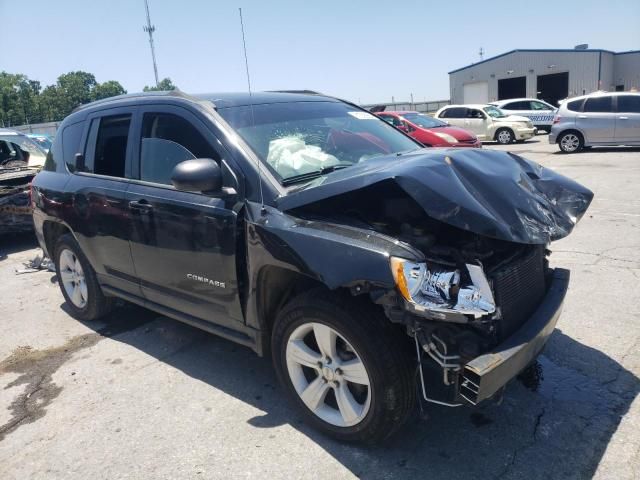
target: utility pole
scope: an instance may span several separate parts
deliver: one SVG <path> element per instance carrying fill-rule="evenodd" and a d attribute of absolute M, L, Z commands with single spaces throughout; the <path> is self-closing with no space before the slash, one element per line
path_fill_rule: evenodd
<path fill-rule="evenodd" d="M 145 4 L 147 21 L 147 25 L 143 26 L 143 30 L 148 33 L 151 52 L 155 77 L 156 87 L 158 87 L 159 83 L 158 73 L 154 47 L 153 34 L 156 28 L 151 23 L 149 9 L 148 0 L 145 0 Z"/>

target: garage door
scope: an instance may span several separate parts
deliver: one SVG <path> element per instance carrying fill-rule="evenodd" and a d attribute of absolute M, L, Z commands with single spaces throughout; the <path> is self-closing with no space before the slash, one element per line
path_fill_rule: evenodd
<path fill-rule="evenodd" d="M 474 83 L 470 83 L 464 84 L 463 89 L 464 104 L 488 103 L 488 82 L 476 82 Z"/>

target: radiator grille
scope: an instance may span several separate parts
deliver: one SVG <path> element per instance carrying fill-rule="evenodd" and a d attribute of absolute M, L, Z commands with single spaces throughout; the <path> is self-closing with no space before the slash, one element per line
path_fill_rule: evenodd
<path fill-rule="evenodd" d="M 534 312 L 541 302 L 546 290 L 544 270 L 545 266 L 543 246 L 532 248 L 531 252 L 493 273 L 490 277 L 493 283 L 494 293 L 496 302 L 502 313 L 499 332 L 502 339 L 512 335 Z"/>

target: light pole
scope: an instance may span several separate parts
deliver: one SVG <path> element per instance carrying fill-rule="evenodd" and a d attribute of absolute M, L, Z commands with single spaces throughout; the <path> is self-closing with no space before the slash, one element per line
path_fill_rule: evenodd
<path fill-rule="evenodd" d="M 151 25 L 149 9 L 148 0 L 145 0 L 145 5 L 147 21 L 147 25 L 143 27 L 143 30 L 148 33 L 151 52 L 155 77 L 156 87 L 158 87 L 159 83 L 158 73 L 154 47 L 153 34 L 155 30 L 155 26 Z"/>

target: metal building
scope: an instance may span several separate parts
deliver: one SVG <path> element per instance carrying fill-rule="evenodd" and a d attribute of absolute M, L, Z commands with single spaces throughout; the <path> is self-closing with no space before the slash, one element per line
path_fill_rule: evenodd
<path fill-rule="evenodd" d="M 572 49 L 516 49 L 462 68 L 449 72 L 451 103 L 481 103 L 519 97 L 540 98 L 556 106 L 559 100 L 600 90 L 613 91 L 621 91 L 640 90 L 640 50 L 615 53 L 607 50 L 589 49 L 585 45 Z"/>

